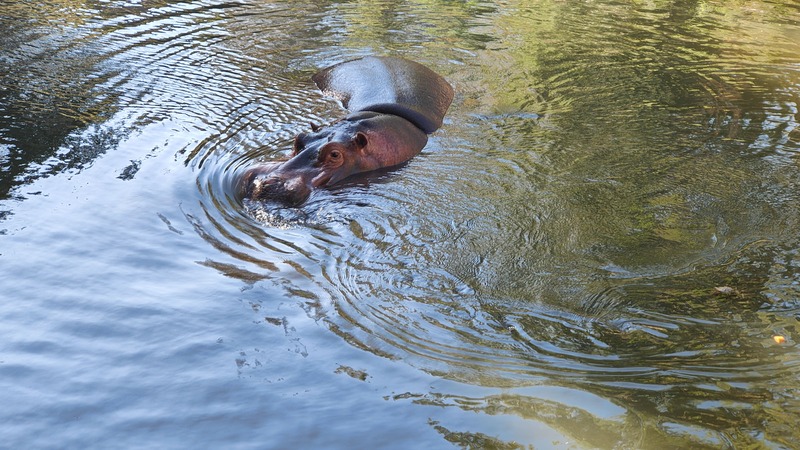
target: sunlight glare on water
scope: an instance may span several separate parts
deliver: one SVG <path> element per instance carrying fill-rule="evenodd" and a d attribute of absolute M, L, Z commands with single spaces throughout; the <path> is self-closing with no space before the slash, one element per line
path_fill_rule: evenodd
<path fill-rule="evenodd" d="M 539 448 L 791 448 L 797 438 L 800 294 L 800 129 L 800 10 L 791 2 L 466 2 L 105 2 L 68 0 L 0 5 L 0 227 L 0 321 L 0 389 L 8 393 L 2 429 L 9 446 L 60 447 L 110 446 L 304 448 L 400 447 Z M 240 200 L 234 191 L 237 178 L 249 165 L 286 158 L 295 134 L 344 116 L 340 103 L 319 93 L 309 77 L 330 64 L 372 54 L 402 56 L 427 65 L 452 83 L 457 95 L 441 129 L 432 135 L 424 151 L 407 164 L 319 190 L 299 209 Z"/>

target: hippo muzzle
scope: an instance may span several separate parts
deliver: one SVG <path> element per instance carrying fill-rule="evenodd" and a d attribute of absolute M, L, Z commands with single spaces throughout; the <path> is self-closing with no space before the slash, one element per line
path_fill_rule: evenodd
<path fill-rule="evenodd" d="M 280 170 L 279 164 L 271 164 L 273 165 L 257 166 L 250 169 L 242 176 L 239 188 L 240 195 L 245 198 L 262 201 L 274 201 L 291 206 L 297 206 L 305 202 L 313 190 L 313 186 L 309 177 L 297 175 L 288 174 Z"/>

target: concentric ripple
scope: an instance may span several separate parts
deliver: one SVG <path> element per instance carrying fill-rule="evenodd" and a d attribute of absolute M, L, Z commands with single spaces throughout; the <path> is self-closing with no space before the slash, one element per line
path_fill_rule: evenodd
<path fill-rule="evenodd" d="M 785 381 L 797 375 L 798 363 L 786 360 L 784 349 L 769 345 L 772 334 L 793 333 L 792 315 L 772 309 L 776 300 L 764 297 L 765 286 L 794 312 L 798 262 L 784 253 L 798 242 L 772 218 L 776 207 L 800 212 L 797 195 L 762 197 L 765 184 L 782 193 L 796 188 L 797 172 L 779 159 L 798 150 L 793 134 L 799 75 L 784 49 L 775 48 L 769 59 L 792 74 L 753 71 L 762 58 L 745 39 L 739 52 L 715 55 L 721 18 L 710 13 L 687 25 L 667 21 L 667 11 L 608 7 L 604 27 L 596 27 L 597 16 L 569 10 L 568 36 L 540 21 L 542 44 L 518 40 L 510 34 L 519 20 L 542 12 L 485 10 L 473 19 L 476 33 L 488 33 L 485 41 L 508 44 L 504 54 L 486 48 L 459 68 L 441 68 L 461 93 L 444 128 L 433 136 L 425 151 L 405 166 L 318 191 L 301 209 L 242 202 L 232 192 L 237 173 L 252 163 L 281 157 L 299 123 L 311 118 L 324 121 L 342 112 L 310 91 L 271 91 L 260 108 L 236 107 L 228 116 L 242 119 L 187 154 L 198 169 L 204 217 L 190 217 L 201 234 L 225 255 L 207 264 L 250 283 L 265 280 L 280 286 L 350 345 L 453 379 L 484 386 L 556 384 L 592 391 L 643 413 L 644 426 L 664 431 L 659 418 L 668 418 L 676 429 L 693 428 L 683 417 L 699 413 L 710 430 L 733 426 L 740 410 L 794 390 Z M 276 118 L 264 136 L 248 119 L 261 113 Z M 539 44 L 538 62 L 513 56 Z M 789 278 L 768 262 L 776 258 L 788 259 Z M 772 101 L 751 103 L 746 98 L 774 94 Z M 770 83 L 789 81 L 783 91 L 769 91 Z M 504 27 L 486 31 L 485 24 L 499 18 Z M 312 65 L 320 67 L 338 59 L 325 55 Z M 715 435 L 715 439 L 748 441 L 748 437 Z M 766 380 L 783 380 L 767 390 Z M 585 41 L 581 33 L 599 35 Z M 493 74 L 510 71 L 498 81 Z M 633 13 L 625 22 L 614 18 Z"/>

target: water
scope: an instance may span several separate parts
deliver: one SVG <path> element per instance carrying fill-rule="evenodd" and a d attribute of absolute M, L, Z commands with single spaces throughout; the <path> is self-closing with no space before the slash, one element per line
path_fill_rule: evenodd
<path fill-rule="evenodd" d="M 800 297 L 800 115 L 800 10 L 794 2 L 467 2 L 167 2 L 55 1 L 0 4 L 0 257 L 0 431 L 8 448 L 527 448 L 793 448 L 797 442 Z M 429 66 L 453 83 L 457 96 L 443 126 L 421 154 L 404 167 L 316 192 L 301 210 L 239 203 L 230 190 L 236 173 L 254 163 L 285 156 L 294 134 L 343 116 L 341 106 L 319 94 L 309 77 L 321 67 L 368 54 L 405 56 Z"/>

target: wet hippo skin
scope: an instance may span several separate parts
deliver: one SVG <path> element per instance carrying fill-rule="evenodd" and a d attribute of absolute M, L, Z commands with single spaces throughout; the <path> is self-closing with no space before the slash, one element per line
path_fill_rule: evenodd
<path fill-rule="evenodd" d="M 276 201 L 292 206 L 302 205 L 315 188 L 332 185 L 352 175 L 401 164 L 418 154 L 427 143 L 427 135 L 441 127 L 444 116 L 453 98 L 453 89 L 442 77 L 421 64 L 406 59 L 394 57 L 367 57 L 334 65 L 319 72 L 311 78 L 324 93 L 340 100 L 351 113 L 342 119 L 326 127 L 299 134 L 294 141 L 293 152 L 287 161 L 256 166 L 245 171 L 238 182 L 240 196 L 256 200 Z"/>

